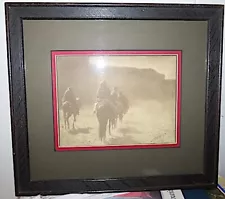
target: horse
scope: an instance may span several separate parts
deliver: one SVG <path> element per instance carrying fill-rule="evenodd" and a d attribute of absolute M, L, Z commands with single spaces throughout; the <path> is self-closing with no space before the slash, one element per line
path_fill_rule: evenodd
<path fill-rule="evenodd" d="M 74 104 L 73 104 L 70 102 L 66 101 L 62 103 L 62 107 L 64 122 L 65 128 L 71 129 L 70 128 L 69 120 L 72 115 L 73 117 L 73 125 L 72 123 L 73 129 L 75 128 L 74 125 L 76 121 L 76 116 L 79 115 L 80 105 L 80 99 L 78 98 L 76 98 L 76 100 Z"/>
<path fill-rule="evenodd" d="M 120 100 L 118 100 L 115 105 L 115 114 L 113 116 L 110 120 L 110 122 L 112 129 L 115 129 L 117 126 L 118 118 L 121 124 L 122 123 L 124 115 L 128 112 L 128 105 L 124 103 Z"/>
<path fill-rule="evenodd" d="M 101 141 L 106 138 L 107 126 L 108 125 L 109 136 L 110 134 L 111 136 L 111 130 L 116 128 L 118 117 L 121 123 L 124 115 L 125 114 L 126 114 L 128 109 L 128 105 L 124 103 L 120 100 L 116 103 L 114 103 L 110 100 L 104 100 L 102 101 L 97 103 L 96 108 L 96 113 L 99 124 L 99 137 Z"/>
<path fill-rule="evenodd" d="M 108 127 L 109 135 L 111 135 L 111 130 L 115 129 L 117 126 L 117 121 L 118 115 L 116 107 L 112 108 L 112 111 L 110 117 L 108 121 L 108 125 L 110 125 Z"/>
<path fill-rule="evenodd" d="M 118 102 L 114 104 L 113 108 L 113 112 L 110 119 L 109 120 L 109 132 L 111 135 L 111 129 L 115 129 L 117 126 L 117 121 L 119 116 L 121 112 L 122 104 Z"/>
<path fill-rule="evenodd" d="M 106 135 L 107 125 L 109 125 L 109 134 L 111 134 L 110 127 L 111 129 L 111 122 L 114 115 L 114 113 L 111 105 L 110 104 L 110 103 L 103 101 L 105 102 L 99 102 L 96 108 L 96 115 L 98 120 L 99 126 L 99 137 L 101 141 L 105 140 L 106 139 Z"/>

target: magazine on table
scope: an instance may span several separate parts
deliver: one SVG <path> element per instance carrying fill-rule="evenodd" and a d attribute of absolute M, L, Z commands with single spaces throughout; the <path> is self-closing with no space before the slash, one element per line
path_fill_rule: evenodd
<path fill-rule="evenodd" d="M 158 191 L 140 192 L 131 192 L 115 193 L 95 194 L 70 194 L 59 196 L 42 196 L 30 197 L 29 199 L 185 199 L 183 195 L 181 190 L 166 190 L 162 191 Z M 24 198 L 22 197 L 18 199 L 26 199 Z M 27 197 L 25 198 L 28 199 Z"/>

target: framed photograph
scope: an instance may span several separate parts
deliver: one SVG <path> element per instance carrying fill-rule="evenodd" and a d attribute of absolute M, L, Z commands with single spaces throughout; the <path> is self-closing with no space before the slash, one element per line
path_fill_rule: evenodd
<path fill-rule="evenodd" d="M 12 141 L 16 192 L 17 196 L 78 193 L 95 193 L 129 191 L 149 191 L 166 189 L 209 188 L 217 186 L 219 137 L 222 57 L 223 23 L 224 9 L 222 5 L 151 4 L 37 3 L 19 3 L 5 2 L 10 94 L 12 133 Z"/>
<path fill-rule="evenodd" d="M 51 55 L 52 63 L 52 77 L 54 125 L 55 147 L 57 151 L 73 150 L 114 149 L 153 148 L 174 147 L 180 147 L 180 107 L 181 63 L 181 51 L 146 51 L 141 50 L 137 51 L 87 51 L 52 51 Z"/>

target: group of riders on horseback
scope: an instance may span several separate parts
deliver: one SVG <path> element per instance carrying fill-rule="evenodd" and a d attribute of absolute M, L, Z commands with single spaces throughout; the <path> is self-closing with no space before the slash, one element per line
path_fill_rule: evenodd
<path fill-rule="evenodd" d="M 116 87 L 113 88 L 112 93 L 111 91 L 106 82 L 107 81 L 102 81 L 97 92 L 96 101 L 95 105 L 94 103 L 94 108 L 93 113 L 97 114 L 98 107 L 104 105 L 102 104 L 109 106 L 112 113 L 115 117 L 116 120 L 118 116 L 119 117 L 120 121 L 122 116 L 127 113 L 129 106 L 128 100 L 122 92 Z M 75 97 L 75 95 L 70 87 L 65 91 L 65 92 L 62 99 L 62 107 L 64 114 L 68 113 L 66 114 L 68 115 L 64 115 L 64 119 L 67 118 L 68 119 L 72 114 L 74 117 L 74 123 L 76 120 L 76 116 L 79 115 L 80 111 L 80 102 L 79 98 Z"/>
<path fill-rule="evenodd" d="M 108 104 L 114 112 L 114 114 L 117 114 L 120 109 L 121 112 L 122 110 L 124 114 L 127 112 L 128 108 L 128 101 L 124 94 L 120 91 L 119 91 L 117 87 L 114 87 L 111 93 L 110 89 L 107 84 L 106 81 L 102 81 L 100 84 L 97 94 L 97 100 L 94 107 L 94 112 L 95 114 L 98 107 L 98 105 L 99 105 L 103 103 Z"/>

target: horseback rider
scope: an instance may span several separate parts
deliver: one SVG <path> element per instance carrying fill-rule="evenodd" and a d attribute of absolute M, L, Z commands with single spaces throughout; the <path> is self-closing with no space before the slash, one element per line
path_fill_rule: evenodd
<path fill-rule="evenodd" d="M 97 92 L 97 99 L 101 100 L 102 99 L 109 99 L 110 95 L 110 90 L 106 82 L 106 81 L 103 80 L 100 84 L 99 88 Z"/>
<path fill-rule="evenodd" d="M 97 92 L 97 100 L 94 106 L 94 112 L 95 114 L 98 103 L 103 102 L 108 103 L 110 99 L 110 90 L 106 82 L 106 81 L 103 80 L 100 84 L 99 88 Z"/>
<path fill-rule="evenodd" d="M 62 99 L 63 103 L 66 102 L 68 102 L 69 103 L 71 108 L 77 107 L 74 105 L 78 105 L 76 103 L 76 98 L 73 92 L 71 87 L 68 87 L 65 92 Z M 78 116 L 79 114 L 79 109 L 77 110 L 78 112 Z"/>

